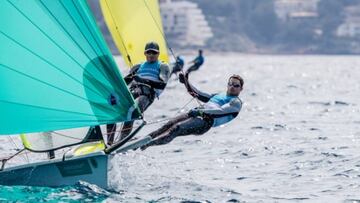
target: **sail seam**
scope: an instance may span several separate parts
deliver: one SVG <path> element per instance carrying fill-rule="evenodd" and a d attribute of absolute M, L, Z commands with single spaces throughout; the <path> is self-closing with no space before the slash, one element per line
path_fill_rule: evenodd
<path fill-rule="evenodd" d="M 68 30 L 64 27 L 50 10 L 41 0 L 40 2 L 42 5 L 49 13 L 55 20 L 57 23 L 68 36 L 76 45 L 81 51 L 89 60 L 100 72 L 103 76 L 104 78 L 108 78 L 103 72 L 101 68 L 96 64 L 95 64 L 91 58 L 79 44 L 71 35 Z M 80 32 L 88 43 L 91 48 L 92 48 L 93 52 L 97 55 L 97 53 L 91 45 L 91 44 L 82 33 L 78 26 L 73 19 L 69 14 L 67 10 L 64 6 L 65 5 L 61 4 L 62 6 L 66 11 L 72 20 L 73 22 L 79 30 Z M 110 93 L 107 89 L 107 93 L 110 94 Z"/>
<path fill-rule="evenodd" d="M 56 43 L 54 42 L 52 38 L 51 38 L 39 27 L 27 17 L 24 13 L 19 10 L 15 5 L 8 1 L 16 10 L 20 13 L 33 25 L 39 30 L 51 41 L 61 50 L 72 59 L 75 63 L 79 65 L 80 68 L 86 72 L 88 72 L 73 58 L 63 49 Z M 89 87 L 77 80 L 71 77 L 70 78 L 82 85 L 96 94 L 100 96 L 103 96 L 96 91 Z M 56 69 L 58 70 L 68 76 L 70 76 L 69 75 L 62 71 L 60 71 L 57 67 Z M 11 39 L 16 42 L 20 45 L 20 43 L 15 40 L 11 38 L 10 39 Z M 23 47 L 32 53 L 34 52 L 30 51 L 31 50 L 24 47 Z M 9 38 L 8 35 L 6 35 L 8 38 Z M 42 58 L 38 56 L 38 57 L 42 59 Z"/>
<path fill-rule="evenodd" d="M 0 66 L 1 66 L 8 69 L 9 70 L 17 73 L 33 80 L 44 84 L 55 89 L 57 89 L 63 92 L 68 94 L 79 98 L 86 101 L 86 102 L 95 103 L 90 100 L 84 98 L 78 95 L 72 93 L 68 91 L 58 87 L 50 84 L 37 78 L 31 76 L 19 71 L 8 66 L 3 64 L 0 64 Z M 114 112 L 118 113 L 118 112 L 114 110 L 102 105 L 101 108 L 105 107 L 106 110 L 110 110 Z M 18 102 L 14 102 L 8 101 L 7 102 L 12 103 L 16 103 Z M 99 116 L 103 117 L 107 117 L 105 116 L 103 116 L 99 115 Z M 4 100 L 0 100 L 1 101 L 5 102 L 4 101 Z M 19 103 L 17 104 L 22 104 L 20 103 Z M 87 115 L 92 115 L 90 114 L 89 114 Z M 25 105 L 24 103 L 23 105 Z"/>
<path fill-rule="evenodd" d="M 70 14 L 66 7 L 60 1 L 60 3 L 71 19 L 76 26 L 76 27 L 83 37 L 88 43 L 92 50 L 97 56 L 98 54 L 96 50 L 89 41 L 88 39 L 81 30 L 79 26 L 74 19 L 72 15 L 70 15 Z M 55 17 L 51 11 L 44 5 L 51 15 L 55 18 L 58 23 L 63 29 L 73 40 L 78 46 L 81 50 L 83 50 L 78 44 L 71 36 L 67 30 L 63 26 Z M 105 75 L 107 74 L 103 73 L 103 69 L 100 68 L 91 60 L 91 64 L 92 62 L 96 68 L 97 67 L 98 69 L 102 74 L 105 78 L 110 79 L 108 78 L 112 75 Z M 88 56 L 88 54 L 83 51 L 83 52 L 90 60 L 90 56 Z M 81 18 L 84 24 L 86 25 L 86 23 L 83 18 Z M 99 58 L 101 63 L 104 64 L 101 58 Z M 98 41 L 94 38 L 93 34 L 92 36 L 94 41 Z M 106 65 L 112 66 L 109 64 L 105 65 L 103 66 L 106 67 L 108 66 Z M 72 0 L 73 5 L 77 8 L 73 1 Z M 92 34 L 91 32 L 87 26 L 89 32 Z M 81 16 L 78 11 L 77 9 L 77 13 Z M 107 80 L 110 81 L 115 81 L 113 80 Z M 98 47 L 100 50 L 102 49 Z M 105 54 L 101 52 L 101 54 Z M 107 93 L 110 94 L 110 92 Z M 114 79 L 113 77 L 112 79 Z"/>

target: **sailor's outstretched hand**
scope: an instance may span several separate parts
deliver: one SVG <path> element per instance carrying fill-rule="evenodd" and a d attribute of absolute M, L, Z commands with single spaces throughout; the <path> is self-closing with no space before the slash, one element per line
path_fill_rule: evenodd
<path fill-rule="evenodd" d="M 202 115 L 202 111 L 201 111 L 198 109 L 192 109 L 188 112 L 188 116 L 193 117 L 201 116 Z"/>
<path fill-rule="evenodd" d="M 189 91 L 189 94 L 194 97 L 198 97 L 199 95 L 196 93 L 192 91 Z"/>
<path fill-rule="evenodd" d="M 179 82 L 184 84 L 185 83 L 185 79 L 186 79 L 184 74 L 183 73 L 179 73 L 179 77 L 178 75 L 179 79 Z"/>

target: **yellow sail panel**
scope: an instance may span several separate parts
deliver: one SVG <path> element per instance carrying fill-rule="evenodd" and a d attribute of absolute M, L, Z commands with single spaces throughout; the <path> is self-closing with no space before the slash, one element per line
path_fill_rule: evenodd
<path fill-rule="evenodd" d="M 162 25 L 158 0 L 101 0 L 101 7 L 105 20 L 117 47 L 121 53 L 128 66 L 143 62 L 145 60 L 144 51 L 145 44 L 150 41 L 154 41 L 158 43 L 160 47 L 160 53 L 159 60 L 168 62 L 168 57 L 166 44 L 164 38 L 163 29 Z M 127 56 L 128 54 L 131 59 L 131 63 Z"/>

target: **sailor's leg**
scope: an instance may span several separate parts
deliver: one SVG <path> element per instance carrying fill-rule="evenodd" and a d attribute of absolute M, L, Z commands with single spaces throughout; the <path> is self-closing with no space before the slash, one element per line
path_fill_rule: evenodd
<path fill-rule="evenodd" d="M 199 66 L 198 66 L 194 64 L 195 65 L 193 65 L 189 68 L 188 69 L 186 72 L 188 74 L 193 71 L 195 71 L 199 69 Z"/>
<path fill-rule="evenodd" d="M 106 125 L 107 133 L 107 141 L 108 145 L 109 145 L 113 144 L 116 130 L 116 124 L 114 123 L 115 124 L 110 124 Z"/>
<path fill-rule="evenodd" d="M 122 125 L 120 139 L 121 140 L 131 133 L 133 125 L 133 121 L 126 121 L 128 122 L 124 122 L 123 127 Z"/>
<path fill-rule="evenodd" d="M 189 118 L 188 114 L 186 113 L 184 113 L 168 121 L 167 123 L 157 130 L 149 134 L 152 138 L 155 138 L 168 130 L 176 124 L 185 120 Z"/>
<path fill-rule="evenodd" d="M 142 113 L 148 108 L 153 101 L 151 99 L 144 95 L 141 95 L 136 98 L 137 105 L 138 103 L 139 108 Z M 124 138 L 131 133 L 133 126 L 133 121 L 127 121 L 129 122 L 124 122 L 124 124 L 121 131 L 121 135 L 120 139 L 122 139 Z"/>
<path fill-rule="evenodd" d="M 155 145 L 161 145 L 166 144 L 172 141 L 175 137 L 180 136 L 184 136 L 193 134 L 198 135 L 204 134 L 206 132 L 211 128 L 211 124 L 201 118 L 197 117 L 198 118 L 189 118 L 182 122 L 177 124 L 173 125 L 170 130 L 165 133 L 161 135 L 157 138 L 141 148 L 141 149 L 145 149 L 150 146 Z"/>

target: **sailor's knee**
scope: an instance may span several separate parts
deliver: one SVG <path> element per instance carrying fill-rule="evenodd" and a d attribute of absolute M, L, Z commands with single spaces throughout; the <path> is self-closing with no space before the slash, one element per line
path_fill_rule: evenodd
<path fill-rule="evenodd" d="M 180 132 L 181 130 L 182 132 L 182 126 L 179 124 L 175 124 L 170 130 L 170 134 L 175 134 Z"/>
<path fill-rule="evenodd" d="M 167 122 L 164 126 L 164 127 L 168 128 L 172 128 L 170 127 L 174 126 L 175 123 L 174 122 L 170 120 L 170 121 Z"/>

